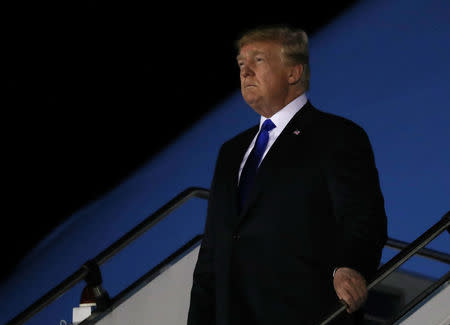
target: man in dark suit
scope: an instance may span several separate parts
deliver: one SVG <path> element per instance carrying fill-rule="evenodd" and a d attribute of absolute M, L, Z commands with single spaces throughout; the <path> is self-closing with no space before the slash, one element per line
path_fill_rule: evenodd
<path fill-rule="evenodd" d="M 194 273 L 188 320 L 188 325 L 221 325 L 316 324 L 342 301 L 348 305 L 347 314 L 334 324 L 356 324 L 360 308 L 367 297 L 366 281 L 376 272 L 386 237 L 386 218 L 383 198 L 370 142 L 364 130 L 350 120 L 320 111 L 312 106 L 305 95 L 309 85 L 308 50 L 307 37 L 303 31 L 282 27 L 256 29 L 248 32 L 239 40 L 237 61 L 240 69 L 241 89 L 244 100 L 261 116 L 260 124 L 241 133 L 222 145 L 217 160 L 210 193 L 205 231 Z"/>

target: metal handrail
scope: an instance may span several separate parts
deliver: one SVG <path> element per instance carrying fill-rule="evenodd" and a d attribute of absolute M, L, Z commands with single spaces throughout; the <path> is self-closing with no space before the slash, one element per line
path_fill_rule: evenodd
<path fill-rule="evenodd" d="M 209 199 L 209 190 L 204 188 L 196 187 L 190 187 L 180 193 L 175 197 L 103 251 L 94 258 L 85 263 L 81 268 L 68 277 L 7 323 L 6 325 L 20 325 L 47 306 L 79 282 L 85 279 L 89 273 L 90 269 L 87 264 L 101 265 L 111 258 L 136 239 L 163 219 L 169 214 L 193 197 L 205 199 Z M 422 248 L 443 231 L 450 228 L 450 211 L 443 216 L 441 220 L 410 244 L 393 239 L 388 239 L 386 246 L 402 249 L 402 251 L 380 268 L 374 280 L 368 285 L 368 289 L 370 289 L 380 282 L 413 255 L 417 254 L 440 261 L 448 263 L 450 259 L 448 254 L 424 248 Z M 344 311 L 347 307 L 343 305 L 337 310 L 319 324 L 321 325 L 327 324 Z"/>
<path fill-rule="evenodd" d="M 79 325 L 92 325 L 96 323 L 138 290 L 153 280 L 181 258 L 196 245 L 201 242 L 203 236 L 202 234 L 198 234 L 173 253 L 134 282 L 111 299 L 111 304 L 106 311 L 97 312 L 97 309 L 87 318 L 82 321 Z"/>
<path fill-rule="evenodd" d="M 436 250 L 426 248 L 422 248 L 415 254 L 432 259 L 438 261 L 445 263 L 450 264 L 450 255 Z M 385 246 L 400 250 L 404 249 L 405 248 L 409 245 L 409 243 L 402 241 L 394 239 L 388 238 L 387 242 L 386 242 Z"/>
<path fill-rule="evenodd" d="M 418 305 L 433 294 L 433 292 L 450 280 L 450 272 L 448 272 L 437 281 L 433 283 L 428 287 L 420 294 L 409 302 L 398 314 L 387 323 L 384 325 L 392 325 L 402 318 L 411 311 Z"/>
<path fill-rule="evenodd" d="M 372 281 L 368 284 L 367 289 L 369 290 L 379 283 L 415 254 L 445 230 L 450 228 L 450 210 L 439 221 L 400 252 L 380 268 L 377 272 Z M 325 325 L 332 321 L 346 310 L 347 306 L 343 303 L 335 312 L 331 313 L 318 324 Z"/>
<path fill-rule="evenodd" d="M 93 259 L 87 262 L 99 265 L 104 263 L 164 218 L 171 212 L 179 207 L 191 198 L 195 197 L 204 199 L 208 199 L 209 195 L 209 190 L 197 187 L 190 187 L 179 194 L 119 239 L 99 254 Z M 6 325 L 17 325 L 22 324 L 51 303 L 79 282 L 85 279 L 89 272 L 89 269 L 86 263 L 78 270 L 68 277 L 55 287 L 7 323 Z"/>

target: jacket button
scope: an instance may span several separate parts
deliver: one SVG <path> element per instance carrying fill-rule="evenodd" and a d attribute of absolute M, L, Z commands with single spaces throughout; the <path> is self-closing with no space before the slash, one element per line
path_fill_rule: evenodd
<path fill-rule="evenodd" d="M 234 234 L 233 237 L 234 240 L 239 240 L 240 239 L 240 235 L 236 234 Z"/>

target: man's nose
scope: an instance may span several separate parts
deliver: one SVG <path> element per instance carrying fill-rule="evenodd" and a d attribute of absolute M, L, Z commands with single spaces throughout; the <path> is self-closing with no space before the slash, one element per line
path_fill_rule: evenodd
<path fill-rule="evenodd" d="M 253 74 L 253 70 L 247 65 L 245 65 L 241 67 L 241 73 L 242 77 L 246 77 L 251 75 Z"/>

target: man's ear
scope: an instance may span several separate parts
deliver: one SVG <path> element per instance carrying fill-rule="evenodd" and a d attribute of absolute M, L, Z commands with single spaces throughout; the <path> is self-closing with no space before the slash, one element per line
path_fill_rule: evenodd
<path fill-rule="evenodd" d="M 294 84 L 299 82 L 302 75 L 304 71 L 303 65 L 302 64 L 298 64 L 291 67 L 290 68 L 288 79 L 289 84 Z"/>

